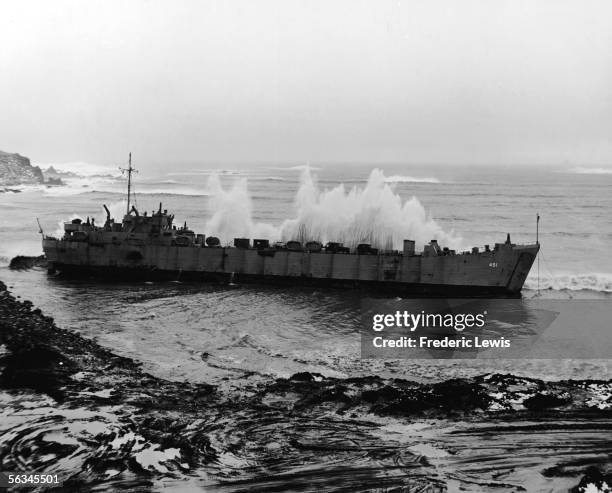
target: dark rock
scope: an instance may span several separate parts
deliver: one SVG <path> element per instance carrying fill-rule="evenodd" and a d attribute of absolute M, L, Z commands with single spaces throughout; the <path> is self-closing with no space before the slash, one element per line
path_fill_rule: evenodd
<path fill-rule="evenodd" d="M 36 267 L 47 268 L 47 262 L 44 254 L 36 257 L 32 256 L 17 256 L 10 260 L 9 268 L 13 270 L 25 270 L 30 269 Z"/>
<path fill-rule="evenodd" d="M 12 154 L 0 151 L 0 186 L 6 186 L 26 184 L 36 184 L 44 182 L 43 174 L 40 168 L 31 165 L 29 158 L 16 154 Z"/>
<path fill-rule="evenodd" d="M 524 407 L 530 410 L 534 411 L 562 406 L 566 404 L 571 400 L 569 396 L 551 394 L 549 393 L 538 393 L 526 399 L 523 403 Z"/>
<path fill-rule="evenodd" d="M 65 184 L 61 178 L 57 178 L 51 177 L 49 179 L 48 177 L 44 183 L 49 186 L 61 186 L 65 185 Z"/>
<path fill-rule="evenodd" d="M 612 474 L 608 474 L 604 475 L 597 467 L 591 466 L 586 469 L 585 474 L 580 481 L 578 485 L 570 490 L 570 493 L 585 493 L 589 491 L 593 491 L 602 492 L 609 491 L 610 485 L 612 485 Z M 604 490 L 604 484 L 608 486 Z"/>
<path fill-rule="evenodd" d="M 490 398 L 485 388 L 475 381 L 458 379 L 432 384 L 422 384 L 398 379 L 386 380 L 376 377 L 362 377 L 346 379 L 327 378 L 321 375 L 304 372 L 293 375 L 288 379 L 279 379 L 273 384 L 268 386 L 264 393 L 296 394 L 295 408 L 303 410 L 327 404 L 336 406 L 340 403 L 341 408 L 335 407 L 340 412 L 366 405 L 369 411 L 381 415 L 412 415 L 416 414 L 443 415 L 468 412 L 485 409 L 490 402 Z"/>
<path fill-rule="evenodd" d="M 1 360 L 4 369 L 0 375 L 0 386 L 13 389 L 27 388 L 43 392 L 50 390 L 53 398 L 62 398 L 60 388 L 68 383 L 70 375 L 76 372 L 75 365 L 57 350 L 51 347 L 43 346 L 36 346 L 18 349 Z"/>
<path fill-rule="evenodd" d="M 295 374 L 290 377 L 290 380 L 295 381 L 314 381 L 321 378 L 323 376 L 317 373 L 304 372 L 300 372 Z"/>
<path fill-rule="evenodd" d="M 44 178 L 48 181 L 52 179 L 73 178 L 78 176 L 76 173 L 68 171 L 62 171 L 55 169 L 52 165 L 47 168 L 43 170 Z"/>
<path fill-rule="evenodd" d="M 364 402 L 376 404 L 399 400 L 402 394 L 400 390 L 396 388 L 386 385 L 378 389 L 370 390 L 366 390 L 362 392 L 362 398 Z"/>

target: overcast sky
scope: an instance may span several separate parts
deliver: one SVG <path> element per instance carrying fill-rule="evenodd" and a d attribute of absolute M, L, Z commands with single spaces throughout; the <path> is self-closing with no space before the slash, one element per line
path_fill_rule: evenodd
<path fill-rule="evenodd" d="M 83 161 L 112 164 L 132 150 L 141 163 L 321 162 L 494 163 L 612 164 L 612 3 L 608 1 L 515 0 L 383 1 L 286 0 L 234 1 L 80 1 L 4 1 L 0 5 L 0 149 L 24 154 L 39 162 Z"/>

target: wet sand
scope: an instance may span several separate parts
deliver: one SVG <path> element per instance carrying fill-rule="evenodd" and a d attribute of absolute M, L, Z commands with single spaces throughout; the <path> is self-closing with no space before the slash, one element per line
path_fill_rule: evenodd
<path fill-rule="evenodd" d="M 458 491 L 584 491 L 587 485 L 612 484 L 612 381 L 581 380 L 550 381 L 496 374 L 431 383 L 377 377 L 329 378 L 313 373 L 300 373 L 286 379 L 272 379 L 231 391 L 202 383 L 172 382 L 146 374 L 136 361 L 122 357 L 73 332 L 62 329 L 28 302 L 16 300 L 0 285 L 0 464 L 2 470 L 59 474 L 64 481 L 63 490 L 109 491 L 122 488 L 134 491 L 162 490 L 228 491 Z"/>

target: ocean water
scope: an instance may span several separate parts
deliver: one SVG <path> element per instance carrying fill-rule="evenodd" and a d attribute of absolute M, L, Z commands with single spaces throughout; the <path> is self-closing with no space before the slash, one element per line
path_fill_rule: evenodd
<path fill-rule="evenodd" d="M 539 236 L 542 247 L 539 266 L 534 265 L 522 296 L 531 298 L 612 300 L 612 256 L 609 251 L 612 238 L 612 175 L 605 169 L 557 167 L 391 166 L 346 165 L 328 166 L 177 167 L 160 173 L 142 166 L 135 180 L 136 204 L 141 211 L 157 209 L 160 203 L 177 217 L 175 221 L 228 243 L 235 237 L 282 239 L 303 238 L 354 243 L 367 241 L 382 247 L 400 248 L 403 238 L 416 239 L 418 248 L 431 239 L 459 250 L 505 241 L 508 232 L 515 243 L 534 243 L 536 238 L 536 213 L 540 213 Z M 3 218 L 0 228 L 0 276 L 15 294 L 26 298 L 55 318 L 59 326 L 74 329 L 122 354 L 142 361 L 146 369 L 163 378 L 196 380 L 231 386 L 306 371 L 341 377 L 376 374 L 424 380 L 435 380 L 500 371 L 547 379 L 572 378 L 610 378 L 610 360 L 522 360 L 362 361 L 359 354 L 360 293 L 325 289 L 169 283 L 95 283 L 89 280 L 71 281 L 49 276 L 41 270 L 11 271 L 5 266 L 13 255 L 42 253 L 36 217 L 47 235 L 60 231 L 62 222 L 77 216 L 104 220 L 103 204 L 108 204 L 116 218 L 124 212 L 126 180 L 114 169 L 82 165 L 63 168 L 77 172 L 60 187 L 22 187 L 20 193 L 0 193 Z M 575 331 L 583 337 L 587 327 Z"/>
<path fill-rule="evenodd" d="M 133 406 L 105 404 L 114 391 L 113 385 L 65 404 L 27 390 L 0 392 L 0 446 L 4 463 L 61 474 L 99 491 L 265 491 L 380 491 L 397 488 L 424 491 L 566 491 L 577 484 L 588 465 L 609 469 L 609 383 L 578 383 L 574 404 L 592 406 L 588 411 L 525 416 L 522 401 L 541 387 L 520 376 L 556 381 L 567 379 L 612 379 L 612 358 L 592 359 L 607 343 L 612 297 L 612 257 L 608 253 L 612 232 L 612 175 L 606 169 L 531 167 L 388 166 L 276 167 L 177 168 L 163 173 L 141 167 L 134 184 L 139 211 L 158 209 L 160 203 L 195 230 L 230 243 L 235 236 L 273 239 L 312 238 L 350 243 L 369 241 L 383 248 L 400 247 L 404 238 L 416 239 L 418 248 L 432 239 L 459 250 L 504 241 L 509 232 L 514 243 L 534 243 L 537 212 L 540 216 L 540 265 L 533 268 L 517 310 L 518 318 L 529 321 L 534 307 L 561 300 L 569 306 L 561 331 L 544 334 L 550 347 L 581 348 L 575 358 L 520 359 L 360 359 L 361 294 L 357 291 L 252 285 L 180 283 L 98 282 L 49 276 L 44 270 L 12 271 L 6 266 L 13 255 L 42 253 L 37 217 L 46 235 L 61 234 L 63 222 L 77 216 L 104 221 L 103 203 L 108 205 L 117 219 L 125 210 L 125 180 L 113 169 L 82 164 L 55 166 L 76 172 L 60 187 L 20 187 L 20 193 L 0 193 L 0 278 L 14 295 L 30 300 L 61 327 L 74 330 L 119 354 L 141 362 L 145 371 L 167 380 L 211 383 L 217 386 L 219 403 L 179 417 L 191 423 L 186 430 L 196 443 L 209 443 L 216 458 L 185 471 L 182 454 L 159 437 L 138 435 Z M 481 375 L 487 380 L 506 382 L 503 393 L 492 389 L 494 401 L 487 410 L 462 416 L 460 398 L 447 419 L 415 415 L 378 415 L 368 400 L 346 413 L 332 397 L 370 389 L 372 375 L 430 383 Z M 289 392 L 275 379 L 300 372 L 340 378 L 363 377 L 325 383 L 330 400 L 300 408 L 295 401 L 309 403 L 308 384 L 296 380 Z M 163 412 L 151 412 L 144 421 L 165 420 Z M 518 328 L 501 324 L 497 335 L 507 335 Z"/>

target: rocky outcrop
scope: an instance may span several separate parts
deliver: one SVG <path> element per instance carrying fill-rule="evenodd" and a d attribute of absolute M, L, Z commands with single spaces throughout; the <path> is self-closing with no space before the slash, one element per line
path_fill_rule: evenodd
<path fill-rule="evenodd" d="M 46 185 L 51 186 L 62 186 L 66 184 L 60 178 L 56 178 L 52 177 L 51 178 L 47 178 L 47 179 L 45 182 Z"/>
<path fill-rule="evenodd" d="M 9 266 L 10 270 L 24 270 L 31 269 L 37 267 L 47 268 L 47 263 L 46 259 L 44 255 L 36 256 L 23 256 L 19 255 L 11 259 Z"/>
<path fill-rule="evenodd" d="M 43 174 L 46 180 L 49 181 L 52 179 L 73 178 L 78 176 L 76 173 L 68 171 L 63 171 L 57 170 L 52 164 L 50 166 L 43 170 Z"/>
<path fill-rule="evenodd" d="M 0 151 L 0 186 L 6 186 L 26 184 L 36 184 L 44 182 L 43 174 L 40 168 L 36 166 L 32 166 L 28 158 L 16 153 L 12 154 Z"/>

